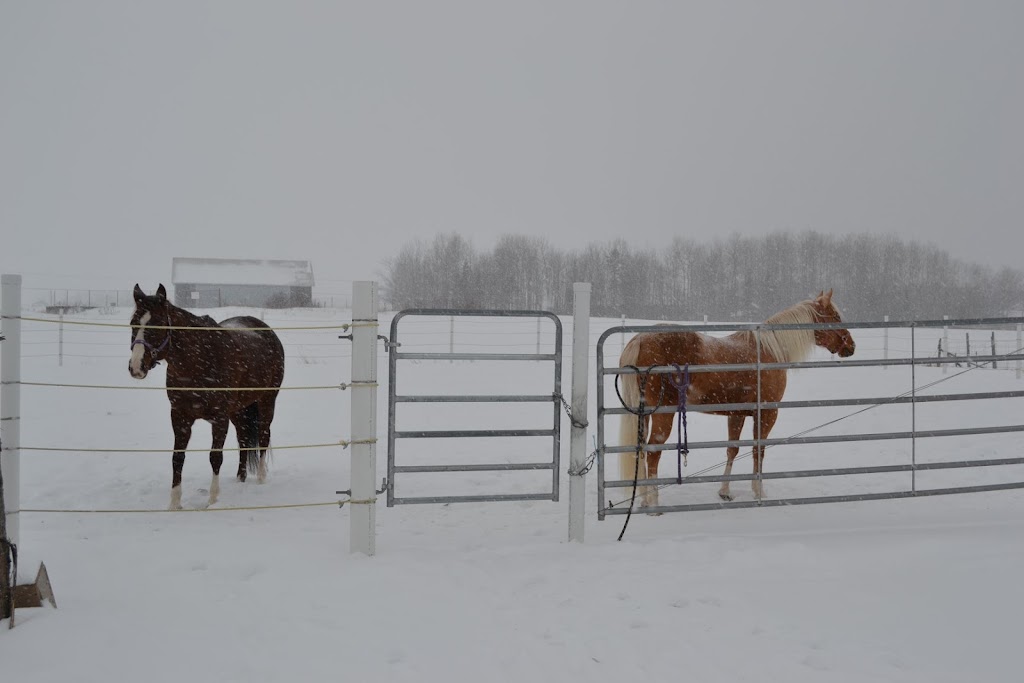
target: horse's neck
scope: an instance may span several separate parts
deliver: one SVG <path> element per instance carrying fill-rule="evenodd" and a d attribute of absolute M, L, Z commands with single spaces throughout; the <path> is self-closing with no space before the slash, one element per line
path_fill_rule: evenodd
<path fill-rule="evenodd" d="M 171 329 L 171 345 L 174 352 L 189 352 L 202 341 L 196 336 L 206 334 L 199 330 L 194 330 L 186 328 L 210 327 L 204 324 L 202 318 L 176 306 L 170 305 L 168 310 Z"/>
<path fill-rule="evenodd" d="M 815 345 L 814 332 L 810 330 L 771 330 L 761 332 L 761 351 L 763 355 L 767 353 L 775 362 L 798 362 L 807 358 L 813 350 Z M 773 316 L 764 322 L 768 324 L 797 324 L 814 322 L 814 313 L 807 305 L 805 301 Z M 748 333 L 757 337 L 753 331 Z"/>

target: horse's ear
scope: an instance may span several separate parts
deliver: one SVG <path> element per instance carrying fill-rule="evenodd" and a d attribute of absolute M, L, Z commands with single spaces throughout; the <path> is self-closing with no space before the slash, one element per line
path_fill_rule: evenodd
<path fill-rule="evenodd" d="M 824 293 L 824 297 L 826 304 L 830 304 L 833 294 L 833 289 L 830 288 L 827 293 Z"/>
<path fill-rule="evenodd" d="M 159 298 L 165 300 L 167 295 L 166 290 L 163 284 L 159 284 L 156 294 Z"/>
<path fill-rule="evenodd" d="M 133 295 L 136 303 L 141 303 L 145 296 L 143 291 L 137 282 L 133 291 Z"/>

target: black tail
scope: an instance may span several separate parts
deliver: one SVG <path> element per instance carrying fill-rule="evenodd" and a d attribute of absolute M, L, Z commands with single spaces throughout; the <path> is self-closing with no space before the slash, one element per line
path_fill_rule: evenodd
<path fill-rule="evenodd" d="M 241 452 L 241 456 L 246 457 L 246 469 L 249 474 L 254 474 L 258 472 L 259 456 L 259 405 L 255 402 L 241 411 L 236 423 L 236 434 Z"/>

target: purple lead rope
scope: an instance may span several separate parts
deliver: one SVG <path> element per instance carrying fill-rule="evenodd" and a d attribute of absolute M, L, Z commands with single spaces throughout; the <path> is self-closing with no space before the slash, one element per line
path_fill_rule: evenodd
<path fill-rule="evenodd" d="M 688 364 L 682 368 L 677 364 L 672 364 L 681 377 L 681 381 L 676 379 L 676 374 L 668 374 L 669 380 L 677 390 L 677 401 L 678 431 L 680 440 L 677 444 L 677 484 L 682 484 L 682 463 L 684 458 L 688 453 L 686 406 L 686 391 L 690 382 Z"/>

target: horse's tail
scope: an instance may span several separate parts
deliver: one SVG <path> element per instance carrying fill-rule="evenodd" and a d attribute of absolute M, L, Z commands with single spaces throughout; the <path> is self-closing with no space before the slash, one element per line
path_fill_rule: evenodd
<path fill-rule="evenodd" d="M 646 451 L 641 451 L 638 464 L 636 451 L 620 453 L 620 475 L 623 480 L 632 480 L 637 474 L 641 480 L 646 477 Z M 639 376 L 631 373 L 618 375 L 619 383 L 619 392 L 626 408 L 638 409 L 640 402 Z M 632 413 L 626 413 L 621 416 L 620 424 L 619 445 L 637 445 L 640 417 Z M 619 368 L 637 364 L 640 348 L 640 336 L 635 336 L 626 344 L 620 357 Z M 646 443 L 646 429 L 645 427 L 642 442 Z"/>

